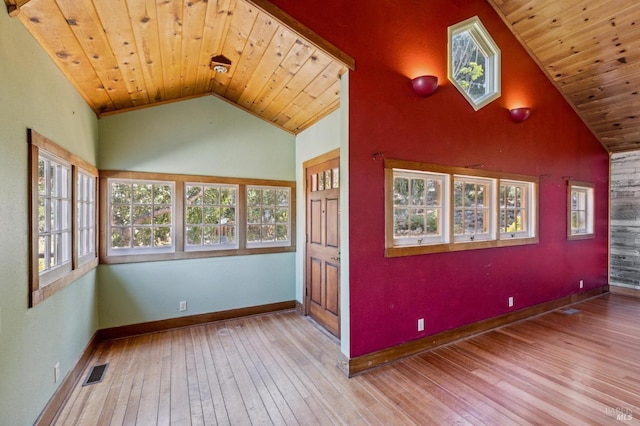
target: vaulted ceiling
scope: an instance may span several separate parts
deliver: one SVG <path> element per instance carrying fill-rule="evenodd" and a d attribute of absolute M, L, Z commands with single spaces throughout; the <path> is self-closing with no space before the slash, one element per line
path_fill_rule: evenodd
<path fill-rule="evenodd" d="M 340 86 L 339 76 L 354 66 L 354 60 L 266 1 L 226 0 L 213 1 L 201 0 L 5 0 L 10 15 L 17 17 L 38 41 L 77 89 L 97 115 L 104 116 L 115 112 L 210 94 L 217 96 L 292 133 L 297 133 L 339 107 Z M 215 72 L 214 65 L 227 65 L 224 73 Z"/>
<path fill-rule="evenodd" d="M 603 145 L 609 152 L 617 152 L 640 149 L 640 2 L 625 0 L 487 0 L 496 11 Z"/>
<path fill-rule="evenodd" d="M 10 14 L 17 17 L 35 37 L 99 116 L 182 99 L 213 94 L 292 133 L 299 132 L 339 107 L 339 76 L 354 66 L 355 61 L 266 0 L 5 0 Z M 640 149 L 640 66 L 640 3 L 627 0 L 487 0 L 603 145 L 611 152 Z M 220 55 L 231 62 L 227 73 L 216 73 L 212 68 L 212 58 Z"/>

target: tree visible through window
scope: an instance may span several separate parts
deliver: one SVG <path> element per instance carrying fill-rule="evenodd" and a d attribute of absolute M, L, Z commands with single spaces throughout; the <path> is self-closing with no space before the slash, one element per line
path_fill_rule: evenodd
<path fill-rule="evenodd" d="M 264 245 L 264 246 L 289 244 L 290 238 L 290 220 L 289 216 L 290 196 L 290 188 L 284 188 L 249 186 L 247 189 L 247 246 Z"/>
<path fill-rule="evenodd" d="M 385 163 L 385 256 L 393 257 L 473 249 L 530 244 L 537 243 L 537 178 L 515 174 L 387 159 Z"/>
<path fill-rule="evenodd" d="M 186 243 L 187 249 L 222 249 L 238 247 L 237 235 L 237 225 L 238 219 L 237 200 L 238 186 L 234 185 L 194 184 L 188 183 L 185 189 L 185 201 L 186 211 L 185 215 L 186 229 Z"/>
<path fill-rule="evenodd" d="M 110 199 L 109 228 L 110 250 L 124 250 L 145 251 L 163 249 L 171 249 L 173 245 L 173 210 L 174 184 L 165 182 L 121 181 L 112 180 L 109 184 Z"/>
<path fill-rule="evenodd" d="M 448 69 L 449 79 L 473 107 L 476 111 L 500 96 L 500 50 L 495 43 L 478 18 L 474 17 L 449 28 L 449 58 Z"/>

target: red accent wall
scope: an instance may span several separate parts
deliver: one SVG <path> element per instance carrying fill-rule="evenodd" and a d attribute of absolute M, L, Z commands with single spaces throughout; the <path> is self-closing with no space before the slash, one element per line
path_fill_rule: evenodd
<path fill-rule="evenodd" d="M 333 0 L 272 0 L 275 4 L 356 59 L 356 70 L 350 73 L 349 145 L 350 205 L 350 286 L 351 358 L 425 336 L 579 292 L 579 279 L 584 280 L 586 290 L 607 284 L 608 155 L 488 4 L 482 0 L 370 0 L 361 2 Z M 457 166 L 484 164 L 484 169 L 540 176 L 539 244 L 534 245 L 393 258 L 384 258 L 383 161 L 371 158 L 373 153 L 382 152 L 385 157 Z M 447 27 L 477 14 L 502 51 L 502 97 L 476 112 L 447 80 Z M 596 239 L 566 241 L 567 177 L 596 184 Z M 409 78 L 426 73 L 439 75 L 441 85 L 433 96 L 419 99 L 412 92 Z M 508 107 L 530 106 L 533 112 L 528 120 L 517 125 L 508 118 Z M 417 318 L 425 318 L 425 332 L 417 332 Z M 514 308 L 506 306 L 509 295 L 515 298 Z"/>

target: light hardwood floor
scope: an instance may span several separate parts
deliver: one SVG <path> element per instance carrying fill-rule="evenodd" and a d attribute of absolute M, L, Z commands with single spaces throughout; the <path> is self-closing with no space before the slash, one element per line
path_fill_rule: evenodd
<path fill-rule="evenodd" d="M 56 425 L 183 425 L 350 424 L 419 425 L 462 424 L 508 425 L 525 424 L 552 425 L 613 425 L 640 424 L 640 299 L 608 294 L 573 306 L 579 313 L 568 314 L 562 309 L 492 331 L 409 358 L 348 379 L 335 367 L 339 354 L 338 344 L 307 319 L 292 311 L 227 321 L 101 343 L 88 365 L 109 364 L 104 381 L 90 386 L 77 385 L 58 418 Z"/>

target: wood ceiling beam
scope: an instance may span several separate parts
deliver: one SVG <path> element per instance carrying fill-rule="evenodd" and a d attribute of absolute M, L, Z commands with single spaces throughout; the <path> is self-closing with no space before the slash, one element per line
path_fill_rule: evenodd
<path fill-rule="evenodd" d="M 31 0 L 5 0 L 6 5 L 9 16 L 14 17 L 18 16 L 20 12 L 20 8 L 29 2 Z"/>

